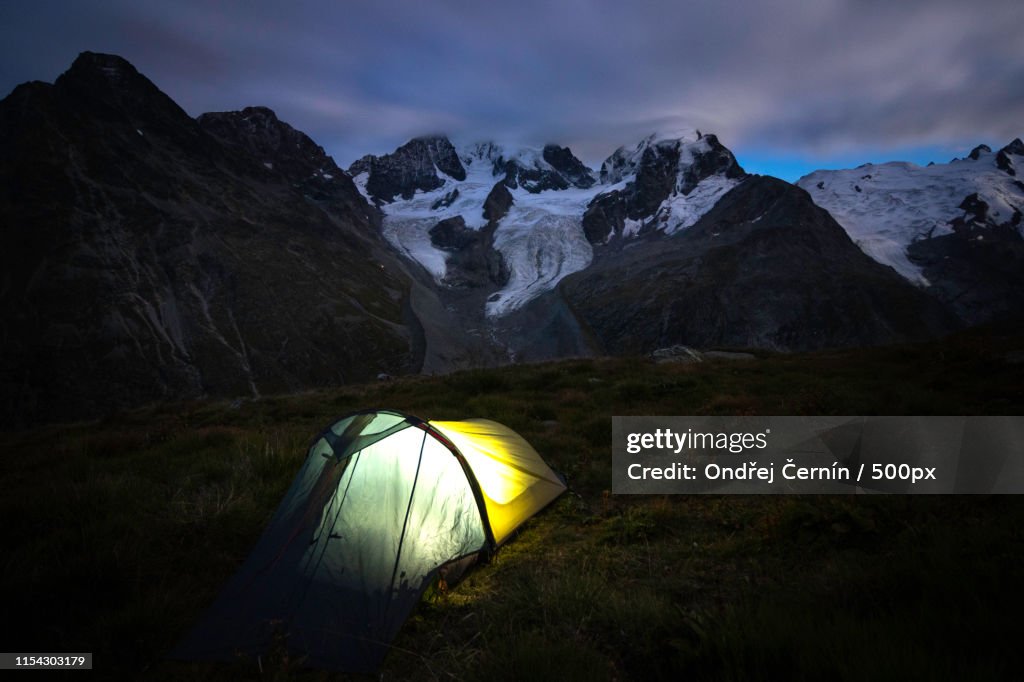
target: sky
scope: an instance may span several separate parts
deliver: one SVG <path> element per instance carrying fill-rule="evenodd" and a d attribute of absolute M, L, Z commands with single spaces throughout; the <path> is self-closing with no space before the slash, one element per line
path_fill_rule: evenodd
<path fill-rule="evenodd" d="M 445 133 L 457 141 L 490 140 L 539 146 L 549 142 L 566 145 L 593 168 L 620 145 L 632 145 L 651 132 L 689 127 L 716 133 L 747 170 L 794 180 L 812 170 L 895 160 L 945 162 L 984 142 L 995 149 L 1024 134 L 1024 3 L 1019 0 L 745 0 L 501 0 L 262 1 L 236 2 L 212 0 L 68 2 L 6 0 L 0 4 L 0 97 L 27 79 L 52 82 L 83 50 L 123 55 L 192 115 L 262 104 L 321 144 L 343 168 L 362 155 L 387 153 L 417 134 Z"/>

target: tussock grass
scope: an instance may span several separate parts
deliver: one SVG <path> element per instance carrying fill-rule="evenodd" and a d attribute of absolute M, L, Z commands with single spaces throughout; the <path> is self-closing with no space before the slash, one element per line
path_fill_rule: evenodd
<path fill-rule="evenodd" d="M 0 473 L 3 552 L 1 592 L 7 623 L 8 651 L 94 651 L 100 676 L 130 679 L 347 679 L 304 668 L 282 645 L 261 661 L 262 671 L 248 663 L 206 664 L 169 661 L 163 657 L 212 600 L 252 547 L 300 465 L 312 438 L 336 416 L 358 408 L 392 407 L 437 420 L 481 416 L 501 421 L 521 432 L 570 483 L 572 490 L 524 527 L 493 559 L 447 591 L 431 590 L 403 630 L 382 670 L 383 680 L 486 680 L 1015 679 L 1021 668 L 1017 618 L 1023 606 L 1019 564 L 1024 548 L 1024 504 L 1017 498 L 611 496 L 611 415 L 621 414 L 1020 414 L 1024 409 L 1024 367 L 1003 360 L 1007 352 L 1024 346 L 1021 335 L 969 335 L 937 344 L 792 356 L 763 354 L 754 362 L 659 366 L 641 358 L 593 359 L 480 370 L 233 402 L 201 401 L 154 406 L 86 423 L 0 434 Z"/>

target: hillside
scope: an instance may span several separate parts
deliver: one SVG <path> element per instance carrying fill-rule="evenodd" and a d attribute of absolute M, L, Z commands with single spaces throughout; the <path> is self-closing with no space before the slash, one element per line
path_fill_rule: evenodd
<path fill-rule="evenodd" d="M 936 302 L 863 253 L 826 211 L 815 205 L 805 192 L 773 177 L 752 176 L 727 193 L 690 228 L 668 237 L 654 233 L 616 250 L 613 245 L 599 251 L 592 267 L 565 278 L 559 288 L 579 317 L 592 329 L 608 353 L 634 353 L 669 346 L 681 339 L 699 347 L 727 346 L 788 351 L 833 347 L 869 346 L 892 342 L 934 338 L 956 327 L 953 318 Z"/>
<path fill-rule="evenodd" d="M 1006 414 L 1024 413 L 1024 333 L 1006 330 L 957 337 L 947 342 L 828 353 L 764 355 L 753 361 L 674 365 L 637 358 L 582 360 L 471 371 L 232 402 L 187 402 L 121 413 L 99 422 L 71 424 L 0 435 L 3 517 L 20 521 L 4 525 L 0 538 L 7 550 L 0 587 L 11 627 L 7 641 L 12 650 L 51 648 L 93 652 L 104 677 L 120 679 L 252 679 L 259 674 L 253 665 L 190 664 L 162 658 L 205 609 L 250 549 L 302 462 L 310 439 L 335 416 L 361 407 L 387 406 L 431 418 L 487 417 L 508 424 L 526 437 L 552 466 L 568 475 L 571 490 L 461 584 L 426 596 L 385 662 L 384 679 L 766 679 L 1011 679 L 1021 663 L 1014 618 L 1024 600 L 1016 569 L 1024 511 L 1019 497 L 630 497 L 610 495 L 611 414 L 875 414 Z M 338 679 L 301 669 L 301 661 L 275 654 L 262 662 L 263 674 L 279 679 Z"/>

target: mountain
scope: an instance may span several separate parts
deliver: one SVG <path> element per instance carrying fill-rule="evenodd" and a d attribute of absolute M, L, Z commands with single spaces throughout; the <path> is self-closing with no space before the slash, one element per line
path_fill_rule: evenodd
<path fill-rule="evenodd" d="M 321 206 L 328 208 L 332 216 L 343 218 L 362 229 L 376 229 L 380 213 L 369 209 L 366 202 L 356 189 L 350 176 L 338 167 L 332 158 L 318 145 L 306 135 L 278 119 L 269 108 L 256 106 L 239 111 L 203 113 L 196 120 L 201 129 L 217 139 L 224 146 L 261 161 L 262 165 L 306 197 Z"/>
<path fill-rule="evenodd" d="M 599 178 L 566 148 L 551 143 L 541 148 L 506 148 L 489 141 L 456 148 L 446 137 L 417 138 L 384 157 L 365 156 L 347 169 L 367 198 L 383 210 L 383 235 L 402 253 L 421 265 L 444 288 L 482 287 L 484 306 L 487 318 L 500 318 L 553 289 L 564 276 L 587 267 L 593 258 L 593 245 L 652 231 L 671 233 L 690 226 L 745 175 L 733 156 L 713 135 L 693 133 L 686 137 L 649 136 L 632 149 L 620 148 L 604 163 Z M 449 239 L 455 226 L 462 237 L 456 244 Z M 446 164 L 436 164 L 437 150 L 442 150 Z M 467 268 L 478 274 L 486 272 L 486 277 L 466 277 Z"/>
<path fill-rule="evenodd" d="M 2 342 L 0 398 L 8 420 L 84 417 L 147 401 L 208 395 L 247 395 L 364 380 L 383 372 L 417 371 L 422 357 L 421 331 L 409 309 L 413 280 L 378 233 L 380 216 L 319 146 L 263 108 L 192 118 L 126 61 L 113 55 L 84 53 L 52 85 L 35 81 L 18 87 L 0 103 L 0 238 Z"/>
<path fill-rule="evenodd" d="M 903 162 L 867 164 L 851 170 L 817 171 L 800 179 L 797 184 L 810 193 L 816 203 L 828 210 L 867 254 L 881 263 L 891 266 L 908 280 L 923 287 L 949 307 L 965 324 L 972 325 L 1021 316 L 1024 311 L 1024 247 L 1022 217 L 1024 206 L 1024 144 L 1018 138 L 995 153 L 987 145 L 979 145 L 967 157 L 925 167 Z"/>
<path fill-rule="evenodd" d="M 456 180 L 465 180 L 465 172 L 451 143 L 443 136 L 415 138 L 392 153 L 381 157 L 367 156 L 354 163 L 350 169 L 353 174 L 368 173 L 367 190 L 376 203 L 393 201 L 397 194 L 404 199 L 411 199 L 417 191 L 430 191 L 442 186 L 443 182 L 438 176 L 438 171 Z"/>
<path fill-rule="evenodd" d="M 664 231 L 669 234 L 692 225 L 746 175 L 730 151 L 722 145 L 714 135 L 702 135 L 697 131 L 695 139 L 649 136 L 630 151 L 621 146 L 602 165 L 600 175 L 602 183 L 625 186 L 603 192 L 588 206 L 583 222 L 587 239 L 593 243 L 604 242 L 612 238 L 639 234 L 651 229 Z"/>
<path fill-rule="evenodd" d="M 389 154 L 363 157 L 343 171 L 314 141 L 261 106 L 191 117 L 121 57 L 84 52 L 53 84 L 26 82 L 0 102 L 0 395 L 8 422 L 88 417 L 143 402 L 204 396 L 253 396 L 370 379 L 382 373 L 438 372 L 518 361 L 610 353 L 643 353 L 675 344 L 802 350 L 920 339 L 1022 311 L 1020 141 L 994 153 L 984 147 L 946 167 L 923 169 L 897 164 L 809 176 L 797 187 L 773 178 L 748 175 L 716 136 L 695 131 L 653 135 L 618 149 L 594 172 L 564 146 L 516 147 L 487 142 L 457 145 L 442 135 L 415 138 Z"/>
<path fill-rule="evenodd" d="M 444 137 L 414 141 L 381 159 L 365 157 L 349 168 L 358 188 L 384 212 L 383 233 L 390 243 L 432 277 L 443 300 L 476 328 L 485 328 L 510 359 L 521 360 L 599 353 L 641 353 L 672 344 L 749 346 L 788 350 L 875 344 L 932 337 L 953 329 L 956 321 L 934 300 L 886 267 L 865 256 L 836 222 L 803 191 L 779 180 L 747 175 L 731 153 L 715 136 L 692 131 L 676 136 L 655 134 L 612 153 L 596 173 L 590 173 L 565 147 L 511 149 L 489 142 L 456 147 Z M 431 161 L 430 149 L 454 150 L 459 162 L 454 175 Z M 379 194 L 376 167 L 410 181 Z"/>
<path fill-rule="evenodd" d="M 705 348 L 718 346 L 796 350 L 869 345 L 930 338 L 951 330 L 953 321 L 937 302 L 861 252 L 826 211 L 815 205 L 806 192 L 773 177 L 751 176 L 736 185 L 690 228 L 674 234 L 652 234 L 622 249 L 601 251 L 591 267 L 567 277 L 559 286 L 569 304 L 610 354 L 639 353 L 679 343 Z"/>

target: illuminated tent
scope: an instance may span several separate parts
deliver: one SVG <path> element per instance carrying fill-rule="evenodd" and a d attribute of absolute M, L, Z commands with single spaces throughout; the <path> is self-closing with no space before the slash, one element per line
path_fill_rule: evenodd
<path fill-rule="evenodd" d="M 562 493 L 566 487 L 524 438 L 499 423 L 481 419 L 427 422 L 394 411 L 371 411 L 345 416 L 323 432 L 313 444 L 304 464 L 257 545 L 202 620 L 171 655 L 181 658 L 230 659 L 260 655 L 280 642 L 311 666 L 353 672 L 372 672 L 381 664 L 389 645 L 423 593 L 439 573 L 492 552 L 524 522 Z"/>

